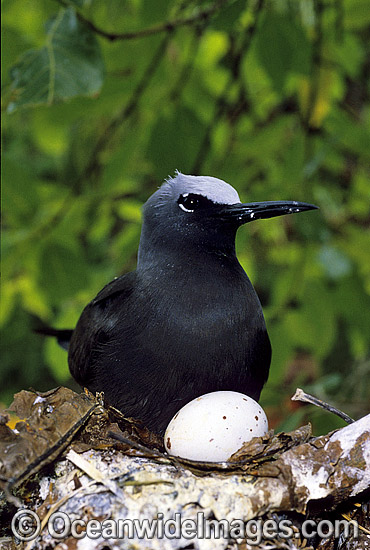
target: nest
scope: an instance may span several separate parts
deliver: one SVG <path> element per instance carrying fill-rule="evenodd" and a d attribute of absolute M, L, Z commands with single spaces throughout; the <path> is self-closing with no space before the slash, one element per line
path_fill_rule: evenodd
<path fill-rule="evenodd" d="M 103 406 L 101 397 L 86 393 L 78 394 L 66 388 L 58 388 L 46 393 L 23 391 L 17 394 L 11 408 L 19 420 L 13 428 L 7 412 L 0 415 L 0 485 L 2 492 L 0 503 L 1 549 L 129 549 L 248 550 L 254 548 L 265 550 L 283 549 L 352 550 L 370 550 L 369 492 L 370 484 L 370 415 L 324 436 L 313 437 L 310 424 L 292 432 L 276 434 L 272 431 L 247 443 L 225 463 L 195 462 L 172 457 L 164 452 L 163 440 L 133 419 L 126 418 L 117 410 Z"/>

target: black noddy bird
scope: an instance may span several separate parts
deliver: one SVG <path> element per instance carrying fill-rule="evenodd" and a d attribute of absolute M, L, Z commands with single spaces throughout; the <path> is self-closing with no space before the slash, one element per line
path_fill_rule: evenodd
<path fill-rule="evenodd" d="M 212 391 L 227 390 L 243 392 L 257 401 L 270 371 L 271 349 L 260 302 L 250 280 L 238 261 L 235 250 L 235 236 L 240 226 L 251 221 L 315 209 L 315 205 L 293 201 L 241 203 L 237 192 L 231 185 L 217 178 L 185 175 L 177 171 L 175 178 L 168 178 L 143 206 L 143 219 L 136 270 L 115 279 L 104 287 L 83 311 L 75 330 L 49 330 L 68 351 L 68 360 L 71 373 L 78 383 L 93 392 L 104 392 L 106 402 L 122 411 L 123 415 L 141 419 L 151 431 L 163 434 L 170 420 L 181 407 L 198 396 Z"/>

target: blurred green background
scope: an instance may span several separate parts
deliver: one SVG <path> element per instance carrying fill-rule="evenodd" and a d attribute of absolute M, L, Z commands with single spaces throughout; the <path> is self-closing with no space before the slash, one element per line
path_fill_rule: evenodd
<path fill-rule="evenodd" d="M 238 232 L 237 254 L 261 297 L 273 349 L 271 374 L 261 398 L 273 427 L 291 429 L 310 419 L 319 434 L 344 424 L 334 416 L 312 407 L 291 403 L 290 397 L 298 386 L 328 401 L 357 418 L 370 411 L 370 178 L 370 13 L 368 0 L 212 0 L 208 1 L 158 0 L 3 0 L 3 47 L 3 227 L 2 246 L 0 403 L 8 406 L 15 391 L 32 387 L 43 391 L 60 384 L 76 388 L 69 375 L 66 353 L 53 342 L 31 332 L 42 322 L 60 328 L 72 328 L 85 305 L 111 278 L 134 268 L 140 231 L 140 206 L 163 180 L 177 169 L 184 173 L 210 175 L 224 179 L 237 188 L 243 201 L 298 200 L 319 204 L 319 211 L 249 224 Z"/>

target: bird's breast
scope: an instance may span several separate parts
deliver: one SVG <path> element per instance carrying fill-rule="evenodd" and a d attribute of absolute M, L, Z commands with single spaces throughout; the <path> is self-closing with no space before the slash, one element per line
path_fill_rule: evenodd
<path fill-rule="evenodd" d="M 158 282 L 154 293 L 152 285 L 143 290 L 142 298 L 149 307 L 143 339 L 149 342 L 157 341 L 156 353 L 166 355 L 183 356 L 190 363 L 199 363 L 199 359 L 205 356 L 209 357 L 213 355 L 221 361 L 228 357 L 239 355 L 244 357 L 250 340 L 255 332 L 265 328 L 261 307 L 257 296 L 248 278 L 244 273 L 219 273 L 205 271 L 201 274 L 169 274 Z"/>

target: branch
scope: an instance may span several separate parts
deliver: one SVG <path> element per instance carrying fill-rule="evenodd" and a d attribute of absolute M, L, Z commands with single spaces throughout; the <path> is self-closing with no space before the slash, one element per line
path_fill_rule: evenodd
<path fill-rule="evenodd" d="M 34 228 L 30 233 L 26 235 L 22 243 L 24 245 L 28 243 L 31 243 L 39 239 L 44 239 L 64 218 L 68 213 L 74 202 L 75 197 L 75 193 L 73 189 L 68 192 L 55 212 L 51 214 L 51 216 Z"/>
<path fill-rule="evenodd" d="M 232 4 L 234 0 L 217 0 L 215 3 L 203 9 L 196 9 L 192 15 L 182 18 L 176 18 L 172 20 L 159 23 L 137 31 L 131 31 L 120 33 L 109 32 L 97 26 L 92 22 L 86 19 L 81 13 L 77 13 L 78 18 L 95 33 L 111 41 L 120 40 L 128 40 L 145 37 L 164 32 L 170 32 L 174 30 L 178 27 L 191 25 L 201 20 L 207 19 L 221 9 L 224 4 Z M 56 0 L 65 7 L 70 5 L 69 1 L 61 0 Z"/>
<path fill-rule="evenodd" d="M 205 26 L 200 24 L 198 24 L 193 35 L 193 40 L 191 45 L 189 49 L 188 59 L 184 63 L 179 75 L 172 89 L 169 93 L 169 101 L 174 102 L 178 101 L 181 97 L 183 93 L 185 88 L 188 83 L 194 68 L 194 62 L 196 58 Z"/>

